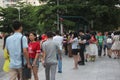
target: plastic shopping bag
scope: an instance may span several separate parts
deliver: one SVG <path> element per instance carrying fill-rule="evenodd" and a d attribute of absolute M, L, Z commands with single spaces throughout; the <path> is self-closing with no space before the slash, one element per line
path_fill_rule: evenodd
<path fill-rule="evenodd" d="M 9 55 L 6 48 L 5 50 L 4 48 L 4 55 L 5 61 L 3 67 L 3 71 L 8 72 L 9 72 L 9 68 L 10 62 Z"/>
<path fill-rule="evenodd" d="M 9 68 L 10 62 L 8 59 L 6 59 L 3 66 L 3 71 L 8 72 L 9 72 Z"/>

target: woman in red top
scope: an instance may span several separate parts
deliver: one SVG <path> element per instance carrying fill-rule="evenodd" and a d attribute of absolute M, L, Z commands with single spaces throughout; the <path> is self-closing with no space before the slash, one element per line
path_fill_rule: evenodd
<path fill-rule="evenodd" d="M 28 50 L 30 62 L 32 66 L 32 70 L 30 71 L 33 71 L 34 79 L 35 80 L 39 80 L 38 75 L 39 59 L 40 51 L 40 43 L 36 41 L 37 37 L 37 35 L 33 32 L 32 31 L 29 35 L 29 39 L 30 41 L 28 45 Z"/>
<path fill-rule="evenodd" d="M 93 33 L 95 32 L 91 33 L 91 38 L 89 42 L 90 42 L 90 46 L 89 44 L 90 48 L 90 54 L 89 52 L 90 57 L 90 61 L 93 61 L 94 62 L 96 58 L 97 53 L 98 54 L 97 41 L 96 36 L 95 38 L 95 33 Z"/>

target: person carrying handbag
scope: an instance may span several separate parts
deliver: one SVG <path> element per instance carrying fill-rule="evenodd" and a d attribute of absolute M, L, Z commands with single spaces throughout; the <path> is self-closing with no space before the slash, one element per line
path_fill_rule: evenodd
<path fill-rule="evenodd" d="M 23 29 L 22 24 L 22 23 L 18 21 L 14 21 L 12 25 L 13 26 L 14 34 L 7 38 L 6 43 L 6 48 L 8 51 L 8 53 L 10 57 L 10 71 L 9 72 L 10 76 L 9 80 L 16 80 L 16 78 L 18 75 L 19 73 L 20 80 L 24 80 L 22 77 L 22 67 L 21 63 L 22 65 L 21 55 L 23 54 L 24 58 L 25 58 L 26 62 L 28 68 L 32 68 L 31 67 L 29 60 L 27 48 L 28 48 L 28 46 L 27 39 L 24 35 L 22 39 L 23 43 L 22 42 L 23 48 L 23 53 L 22 53 L 21 52 L 21 40 L 22 34 L 21 33 Z"/>

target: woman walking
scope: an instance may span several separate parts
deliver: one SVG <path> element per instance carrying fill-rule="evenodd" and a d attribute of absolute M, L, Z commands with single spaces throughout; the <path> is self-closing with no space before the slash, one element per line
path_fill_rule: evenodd
<path fill-rule="evenodd" d="M 34 80 L 39 80 L 38 75 L 39 61 L 40 47 L 40 43 L 36 41 L 37 37 L 37 35 L 33 32 L 32 31 L 29 35 L 30 43 L 29 41 L 28 47 L 29 59 L 32 66 L 32 70 L 30 71 L 32 71 L 34 76 Z"/>
<path fill-rule="evenodd" d="M 120 39 L 118 32 L 115 32 L 113 38 L 113 42 L 112 49 L 111 47 L 113 54 L 114 52 L 114 58 L 115 60 L 118 56 L 118 54 L 120 49 L 119 45 L 120 47 L 119 43 L 119 39 Z"/>
<path fill-rule="evenodd" d="M 78 36 L 76 32 L 74 32 L 73 37 L 70 42 L 72 43 L 72 52 L 74 60 L 74 68 L 72 69 L 78 69 Z"/>
<path fill-rule="evenodd" d="M 109 58 L 111 58 L 112 53 L 111 49 L 113 42 L 113 40 L 110 33 L 109 32 L 108 37 L 106 41 L 107 51 L 107 53 Z"/>
<path fill-rule="evenodd" d="M 96 43 L 97 45 L 97 40 L 95 36 L 95 33 L 93 33 L 91 34 L 90 45 L 90 60 L 94 62 L 96 58 L 96 56 L 98 53 L 98 49 Z"/>

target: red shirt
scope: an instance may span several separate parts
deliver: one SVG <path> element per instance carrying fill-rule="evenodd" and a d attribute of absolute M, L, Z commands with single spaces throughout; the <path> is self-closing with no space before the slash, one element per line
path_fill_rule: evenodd
<path fill-rule="evenodd" d="M 38 42 L 31 42 L 28 44 L 28 48 L 29 58 L 35 58 L 36 54 L 40 54 L 40 43 Z"/>
<path fill-rule="evenodd" d="M 94 36 L 91 36 L 90 43 L 95 43 L 97 40 Z"/>

